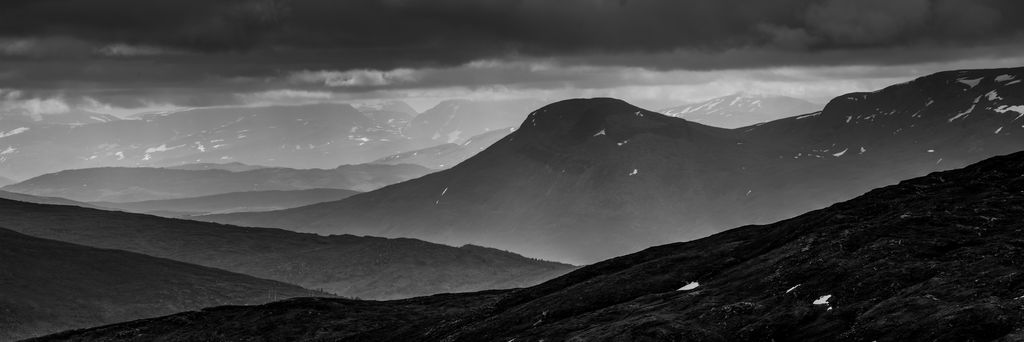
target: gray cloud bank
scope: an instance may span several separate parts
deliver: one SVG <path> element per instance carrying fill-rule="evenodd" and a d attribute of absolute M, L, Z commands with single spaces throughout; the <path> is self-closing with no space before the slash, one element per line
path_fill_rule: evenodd
<path fill-rule="evenodd" d="M 1024 12 L 1024 0 L 461 0 L 24 0 L 7 0 L 0 3 L 0 86 L 19 90 L 25 94 L 63 92 L 83 94 L 121 105 L 130 105 L 142 90 L 187 106 L 217 103 L 230 93 L 253 92 L 276 88 L 369 90 L 405 86 L 430 87 L 429 80 L 440 79 L 438 86 L 475 82 L 471 74 L 460 80 L 436 76 L 420 77 L 413 69 L 444 69 L 482 60 L 537 61 L 558 66 L 622 66 L 661 70 L 706 70 L 790 66 L 915 64 L 982 56 L 997 58 L 1021 55 L 1024 21 L 1012 16 Z"/>

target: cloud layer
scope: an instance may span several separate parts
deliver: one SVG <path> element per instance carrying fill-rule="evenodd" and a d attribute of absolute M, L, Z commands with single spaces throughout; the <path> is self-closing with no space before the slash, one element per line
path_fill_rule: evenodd
<path fill-rule="evenodd" d="M 0 5 L 0 84 L 31 97 L 86 97 L 124 108 L 152 100 L 188 106 L 237 101 L 237 95 L 287 91 L 304 92 L 363 92 L 400 89 L 501 86 L 503 78 L 515 86 L 600 88 L 650 85 L 643 78 L 622 81 L 615 73 L 623 69 L 661 72 L 715 70 L 752 70 L 785 67 L 840 67 L 848 65 L 914 65 L 1012 57 L 1024 55 L 1024 21 L 1011 15 L 1024 12 L 1024 2 L 1017 0 L 374 0 L 5 0 Z"/>

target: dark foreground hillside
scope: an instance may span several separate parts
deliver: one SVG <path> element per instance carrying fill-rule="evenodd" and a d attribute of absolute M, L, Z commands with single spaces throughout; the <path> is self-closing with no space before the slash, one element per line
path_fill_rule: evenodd
<path fill-rule="evenodd" d="M 695 241 L 665 245 L 595 264 L 536 286 L 518 290 L 424 297 L 400 301 L 376 302 L 323 299 L 296 299 L 254 307 L 223 307 L 51 336 L 40 340 L 141 341 L 253 340 L 434 341 L 593 341 L 873 341 L 1018 341 L 1024 337 L 1024 152 L 983 161 L 963 169 L 932 174 L 873 191 L 851 200 L 770 225 L 746 226 Z"/>
<path fill-rule="evenodd" d="M 73 328 L 79 328 L 163 315 L 217 305 L 257 304 L 288 297 L 322 295 L 296 286 L 225 271 L 122 251 L 98 249 L 31 237 L 0 228 L 0 342 L 52 333 Z"/>

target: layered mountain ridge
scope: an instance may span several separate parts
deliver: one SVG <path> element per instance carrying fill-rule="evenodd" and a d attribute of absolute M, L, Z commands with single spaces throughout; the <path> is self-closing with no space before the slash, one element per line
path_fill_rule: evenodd
<path fill-rule="evenodd" d="M 411 237 L 452 244 L 474 243 L 506 249 L 542 258 L 584 263 L 631 252 L 660 242 L 692 240 L 737 225 L 769 222 L 854 197 L 872 188 L 935 171 L 959 167 L 991 156 L 1018 151 L 1024 144 L 1020 115 L 1024 101 L 1023 68 L 955 71 L 936 74 L 874 92 L 843 95 L 831 101 L 822 111 L 731 130 L 711 127 L 650 112 L 613 99 L 569 100 L 549 105 L 530 114 L 517 131 L 451 169 L 334 202 L 267 213 L 215 215 L 203 219 L 232 224 L 283 228 L 316 233 L 347 233 L 394 237 Z"/>
<path fill-rule="evenodd" d="M 333 169 L 259 168 L 235 171 L 219 169 L 203 169 L 195 170 L 164 168 L 126 168 L 114 167 L 68 170 L 40 176 L 7 186 L 2 190 L 38 196 L 53 196 L 86 202 L 131 202 L 196 197 L 238 192 L 278 190 L 304 190 L 321 188 L 366 191 L 422 176 L 433 171 L 421 166 L 408 164 L 392 165 L 361 164 L 357 165 L 343 165 Z"/>
<path fill-rule="evenodd" d="M 330 299 L 295 299 L 254 307 L 225 307 L 48 336 L 38 340 L 107 341 L 185 341 L 227 337 L 240 340 L 255 338 L 304 341 L 321 340 L 485 341 L 616 340 L 671 341 L 886 341 L 909 340 L 960 341 L 1014 341 L 1024 337 L 1024 243 L 1021 226 L 1024 215 L 1024 151 L 979 162 L 964 169 L 934 173 L 875 190 L 851 200 L 768 225 L 744 226 L 694 241 L 662 245 L 588 266 L 547 282 L 524 289 L 414 298 L 400 301 L 372 302 Z"/>
<path fill-rule="evenodd" d="M 347 235 L 322 236 L 298 233 L 277 229 L 255 229 L 72 206 L 37 204 L 0 199 L 0 227 L 36 237 L 93 247 L 115 249 L 235 272 L 261 278 L 275 280 L 345 296 L 372 299 L 390 299 L 449 292 L 460 292 L 529 286 L 565 273 L 576 267 L 570 265 L 533 259 L 495 249 L 470 246 L 454 247 L 405 238 L 393 239 Z"/>

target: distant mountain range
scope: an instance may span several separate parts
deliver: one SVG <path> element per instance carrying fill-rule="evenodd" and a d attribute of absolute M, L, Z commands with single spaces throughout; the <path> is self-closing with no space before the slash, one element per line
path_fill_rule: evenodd
<path fill-rule="evenodd" d="M 339 189 L 306 189 L 304 190 L 276 190 L 237 192 L 205 196 L 174 199 L 118 203 L 112 202 L 94 202 L 89 204 L 102 208 L 108 208 L 167 217 L 185 217 L 206 214 L 278 210 L 298 207 L 318 203 L 340 200 L 359 193 L 358 191 Z"/>
<path fill-rule="evenodd" d="M 269 167 L 256 165 L 252 165 L 236 162 L 232 162 L 228 163 L 191 163 L 174 166 L 163 167 L 168 169 L 185 170 L 222 170 L 234 172 L 252 171 L 253 170 L 265 168 L 271 168 Z"/>
<path fill-rule="evenodd" d="M 345 165 L 332 169 L 257 168 L 246 171 L 230 171 L 213 168 L 197 170 L 165 168 L 100 168 L 69 170 L 35 177 L 16 184 L 5 186 L 2 190 L 38 196 L 60 197 L 83 202 L 131 202 L 196 197 L 238 192 L 278 190 L 302 190 L 323 188 L 367 191 L 425 175 L 433 171 L 422 166 L 406 164 L 400 165 L 365 165 Z"/>
<path fill-rule="evenodd" d="M 17 122 L 35 124 L 74 125 L 81 125 L 117 121 L 122 119 L 112 115 L 77 109 L 71 109 L 63 113 L 53 113 L 32 115 L 27 112 L 10 112 L 0 113 L 0 121 L 7 122 Z"/>
<path fill-rule="evenodd" d="M 300 296 L 326 296 L 289 284 L 256 278 L 236 273 L 128 252 L 94 248 L 32 237 L 0 228 L 0 337 L 0 342 L 42 335 L 75 328 L 82 328 L 144 318 L 155 317 L 212 306 L 229 305 L 247 305 Z"/>
<path fill-rule="evenodd" d="M 540 100 L 494 100 L 490 101 L 468 100 L 446 100 L 419 115 L 403 129 L 404 136 L 414 140 L 426 142 L 428 146 L 450 143 L 461 143 L 472 137 L 486 132 L 515 126 L 522 122 L 526 114 L 544 105 Z"/>
<path fill-rule="evenodd" d="M 419 113 L 405 102 L 396 100 L 390 100 L 386 101 L 381 101 L 373 103 L 366 103 L 356 104 L 355 106 L 359 111 L 376 120 L 382 122 L 386 122 L 390 127 L 394 127 L 398 129 L 396 132 L 400 133 L 401 129 L 408 125 Z"/>
<path fill-rule="evenodd" d="M 424 297 L 398 301 L 372 302 L 335 299 L 293 299 L 256 307 L 224 307 L 59 334 L 39 340 L 142 341 L 214 340 L 227 335 L 238 340 L 487 341 L 908 341 L 1016 341 L 1024 330 L 1024 314 L 1021 263 L 1024 258 L 1024 241 L 1020 233 L 1024 218 L 1024 152 L 987 160 L 960 170 L 937 173 L 868 192 L 864 196 L 769 225 L 741 227 L 695 241 L 664 245 L 594 264 L 542 284 L 524 289 Z M 992 115 L 980 111 L 973 116 Z"/>
<path fill-rule="evenodd" d="M 366 162 L 401 151 L 427 147 L 413 143 L 400 133 L 407 121 L 395 121 L 393 117 L 377 112 L 362 112 L 346 104 L 316 104 L 312 105 L 253 107 L 222 107 L 195 109 L 163 114 L 147 114 L 132 120 L 114 120 L 82 125 L 70 125 L 41 122 L 0 120 L 0 151 L 5 151 L 0 162 L 0 172 L 10 176 L 25 178 L 62 170 L 108 166 L 172 166 L 190 163 L 214 163 L 237 162 L 256 165 L 283 165 L 306 168 L 315 167 L 322 168 Z"/>
<path fill-rule="evenodd" d="M 747 94 L 738 93 L 716 98 L 699 103 L 689 104 L 664 109 L 658 111 L 668 116 L 676 117 L 711 126 L 725 128 L 737 128 L 775 120 L 790 116 L 809 113 L 821 110 L 823 106 L 792 97 Z"/>
<path fill-rule="evenodd" d="M 16 183 L 17 181 L 4 177 L 0 176 L 0 187 Z"/>
<path fill-rule="evenodd" d="M 61 119 L 60 115 L 44 115 L 40 121 L 20 114 L 0 117 L 0 175 L 22 179 L 63 170 L 103 167 L 178 167 L 185 164 L 216 164 L 233 163 L 300 168 L 331 168 L 341 164 L 361 164 L 396 154 L 451 143 L 462 143 L 472 136 L 518 124 L 528 112 L 544 104 L 534 100 L 447 100 L 419 115 L 402 101 L 350 104 L 330 103 L 284 106 L 199 108 L 137 115 L 127 120 L 95 113 L 76 112 L 66 114 L 83 120 Z"/>
<path fill-rule="evenodd" d="M 869 93 L 854 93 L 835 98 L 821 111 L 733 130 L 715 128 L 655 113 L 612 99 L 569 100 L 550 105 L 531 113 L 518 130 L 453 168 L 338 201 L 279 211 L 205 216 L 205 220 L 242 225 L 286 228 L 304 232 L 361 234 L 391 237 L 409 237 L 450 244 L 476 243 L 543 258 L 583 264 L 631 252 L 666 241 L 686 241 L 744 224 L 769 222 L 848 199 L 876 187 L 939 170 L 945 170 L 1024 148 L 1020 117 L 1024 116 L 1024 68 L 943 72 Z"/>
<path fill-rule="evenodd" d="M 137 214 L 55 205 L 44 205 L 0 199 L 0 227 L 36 237 L 100 248 L 116 249 L 231 271 L 260 278 L 271 279 L 338 294 L 370 299 L 390 299 L 449 292 L 460 292 L 530 286 L 571 271 L 574 266 L 526 258 L 519 255 L 494 249 L 472 246 L 453 247 L 411 239 L 390 239 L 347 235 L 321 236 L 274 229 L 247 228 Z"/>
<path fill-rule="evenodd" d="M 397 165 L 402 164 L 414 164 L 437 170 L 452 167 L 482 151 L 507 135 L 515 131 L 514 127 L 503 129 L 493 130 L 472 137 L 461 143 L 447 143 L 423 149 L 396 154 L 376 160 L 373 164 Z"/>

